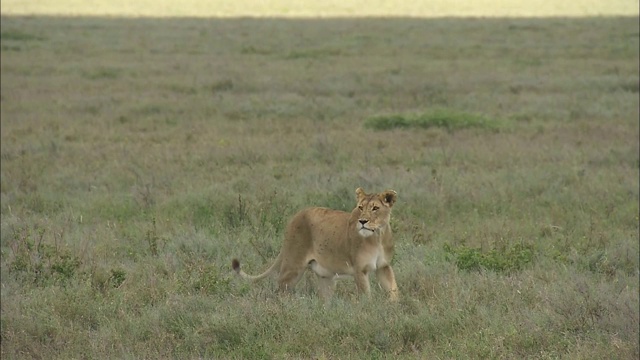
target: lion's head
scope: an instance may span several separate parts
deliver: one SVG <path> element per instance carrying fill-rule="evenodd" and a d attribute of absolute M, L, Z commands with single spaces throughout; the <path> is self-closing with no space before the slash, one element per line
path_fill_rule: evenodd
<path fill-rule="evenodd" d="M 366 194 L 362 188 L 356 189 L 357 201 L 357 205 L 352 214 L 357 215 L 356 229 L 362 237 L 367 237 L 377 232 L 383 232 L 389 224 L 391 209 L 396 200 L 397 194 L 394 190 L 389 190 L 376 194 Z"/>

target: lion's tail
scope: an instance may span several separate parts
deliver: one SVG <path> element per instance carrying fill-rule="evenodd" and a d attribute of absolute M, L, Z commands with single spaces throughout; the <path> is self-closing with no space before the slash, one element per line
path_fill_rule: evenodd
<path fill-rule="evenodd" d="M 241 268 L 240 263 L 238 259 L 232 259 L 232 267 L 235 272 L 243 278 L 254 282 L 263 279 L 279 269 L 281 262 L 281 254 L 279 254 L 272 265 L 263 273 L 259 275 L 254 276 L 246 274 Z"/>

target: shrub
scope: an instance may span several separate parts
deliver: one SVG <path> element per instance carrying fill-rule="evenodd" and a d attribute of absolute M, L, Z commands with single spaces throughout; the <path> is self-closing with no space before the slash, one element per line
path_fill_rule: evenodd
<path fill-rule="evenodd" d="M 10 272 L 24 276 L 37 284 L 43 285 L 51 282 L 62 281 L 73 278 L 82 264 L 81 259 L 72 253 L 65 247 L 58 245 L 57 240 L 54 245 L 46 243 L 45 234 L 45 230 L 41 228 L 32 228 L 26 227 L 16 231 L 10 244 L 11 252 L 8 257 L 7 261 Z"/>
<path fill-rule="evenodd" d="M 527 264 L 533 261 L 533 246 L 524 244 L 517 244 L 512 247 L 504 247 L 497 249 L 491 249 L 485 252 L 480 248 L 473 248 L 462 245 L 454 248 L 445 243 L 444 249 L 447 254 L 448 261 L 454 261 L 457 267 L 462 270 L 475 270 L 484 269 L 504 273 L 509 273 L 520 270 Z"/>

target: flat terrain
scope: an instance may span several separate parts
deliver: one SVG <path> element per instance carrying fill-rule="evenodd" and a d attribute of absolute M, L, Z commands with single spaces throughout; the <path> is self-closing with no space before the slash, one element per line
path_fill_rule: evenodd
<path fill-rule="evenodd" d="M 465 358 L 516 359 L 637 359 L 639 355 L 639 33 L 637 17 L 517 19 L 205 19 L 3 16 L 1 20 L 1 207 L 1 354 L 3 359 L 142 358 L 280 359 Z M 401 294 L 400 304 L 389 304 L 376 285 L 371 298 L 356 298 L 353 280 L 340 281 L 335 299 L 324 305 L 314 293 L 314 275 L 305 276 L 292 296 L 280 296 L 272 279 L 251 286 L 231 276 L 230 259 L 240 257 L 249 273 L 261 272 L 276 257 L 287 218 L 309 204 L 348 210 L 354 207 L 356 186 L 373 192 L 391 188 L 399 193 L 392 220 L 396 240 L 395 271 Z"/>

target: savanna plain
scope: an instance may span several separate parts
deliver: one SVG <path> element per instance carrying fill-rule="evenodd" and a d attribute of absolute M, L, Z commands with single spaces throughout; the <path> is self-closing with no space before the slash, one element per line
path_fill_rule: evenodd
<path fill-rule="evenodd" d="M 3 359 L 165 358 L 254 359 L 461 359 L 637 359 L 639 355 L 639 126 L 638 17 L 518 19 L 421 19 L 399 18 L 303 19 L 205 19 L 3 16 L 1 20 L 1 354 Z M 260 273 L 276 257 L 289 216 L 310 205 L 352 210 L 357 186 L 371 193 L 393 188 L 399 194 L 391 218 L 396 241 L 394 263 L 401 301 L 390 304 L 372 276 L 372 297 L 357 297 L 353 280 L 340 281 L 334 299 L 324 304 L 315 293 L 315 275 L 307 273 L 293 294 L 278 295 L 274 279 L 250 285 L 232 275 L 231 258 L 239 257 L 248 273 Z"/>

